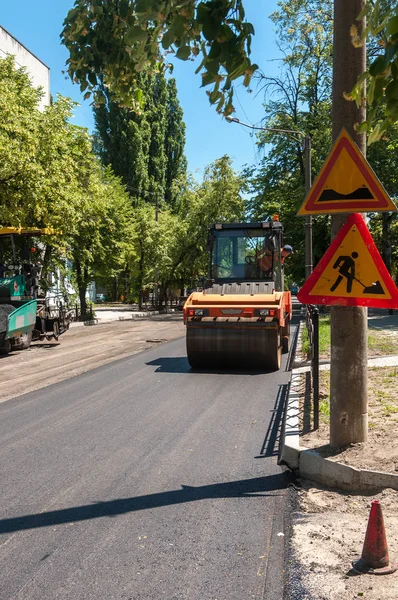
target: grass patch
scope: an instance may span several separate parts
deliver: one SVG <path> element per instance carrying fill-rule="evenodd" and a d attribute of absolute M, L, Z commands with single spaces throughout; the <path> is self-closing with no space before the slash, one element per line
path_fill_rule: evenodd
<path fill-rule="evenodd" d="M 397 419 L 393 416 L 398 414 L 398 395 L 396 383 L 396 378 L 398 374 L 398 368 L 394 367 L 381 367 L 368 369 L 369 386 L 369 396 L 368 400 L 370 412 L 373 416 L 369 423 L 369 430 L 376 426 L 380 427 L 380 418 L 391 417 L 392 421 Z M 329 423 L 330 417 L 330 371 L 320 371 L 320 400 L 319 404 L 320 418 L 324 423 Z"/>
<path fill-rule="evenodd" d="M 398 337 L 396 336 L 386 335 L 385 331 L 370 331 L 368 335 L 368 348 L 373 352 L 383 355 L 393 355 L 398 353 Z"/>
<path fill-rule="evenodd" d="M 319 404 L 319 413 L 321 421 L 328 424 L 330 421 L 330 371 L 321 371 L 320 374 Z"/>
<path fill-rule="evenodd" d="M 378 356 L 398 355 L 398 335 L 395 333 L 387 333 L 384 331 L 369 330 L 368 335 L 368 349 L 370 354 L 374 356 L 380 355 Z M 321 356 L 330 356 L 331 336 L 330 332 L 331 330 L 330 315 L 319 317 L 319 351 Z M 309 355 L 310 349 L 308 334 L 304 327 L 302 340 L 303 342 L 303 350 Z M 396 377 L 397 371 L 395 370 L 391 377 Z"/>
<path fill-rule="evenodd" d="M 398 412 L 398 408 L 396 405 L 389 403 L 384 403 L 382 407 L 382 411 L 384 415 L 385 416 L 389 416 Z"/>
<path fill-rule="evenodd" d="M 319 317 L 319 348 L 320 354 L 323 354 L 330 350 L 330 316 L 324 317 Z"/>
<path fill-rule="evenodd" d="M 302 336 L 301 340 L 302 344 L 302 350 L 304 355 L 308 356 L 310 352 L 310 343 L 308 331 L 307 327 L 302 328 Z"/>
<path fill-rule="evenodd" d="M 326 352 L 330 349 L 330 315 L 325 317 L 319 317 L 319 348 L 320 354 L 324 354 Z M 311 350 L 310 346 L 310 342 L 307 327 L 303 327 L 301 340 L 302 344 L 302 350 L 304 354 L 308 356 Z"/>
<path fill-rule="evenodd" d="M 320 416 L 325 422 L 329 422 L 330 418 L 330 403 L 329 398 L 325 399 L 320 400 L 319 406 L 319 410 Z"/>

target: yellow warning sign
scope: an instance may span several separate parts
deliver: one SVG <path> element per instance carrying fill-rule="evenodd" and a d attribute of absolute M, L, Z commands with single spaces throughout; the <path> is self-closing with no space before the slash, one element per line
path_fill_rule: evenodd
<path fill-rule="evenodd" d="M 311 290 L 311 295 L 352 296 L 364 296 L 377 298 L 381 295 L 385 298 L 391 298 L 391 294 L 385 289 L 380 279 L 380 275 L 362 238 L 354 224 L 349 231 L 344 240 L 332 257 L 321 277 Z"/>
<path fill-rule="evenodd" d="M 358 147 L 349 135 L 343 128 L 302 206 L 299 211 L 298 215 L 350 212 L 384 211 L 396 211 L 396 208 Z"/>
<path fill-rule="evenodd" d="M 301 302 L 309 304 L 325 304 L 375 306 L 388 308 L 398 306 L 398 291 L 384 264 L 362 216 L 358 214 L 352 214 L 348 219 L 309 278 L 300 290 L 298 296 Z"/>

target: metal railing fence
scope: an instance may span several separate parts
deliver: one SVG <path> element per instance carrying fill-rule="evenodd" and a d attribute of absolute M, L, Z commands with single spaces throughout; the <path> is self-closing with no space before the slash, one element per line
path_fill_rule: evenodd
<path fill-rule="evenodd" d="M 319 309 L 313 305 L 308 305 L 307 307 L 306 322 L 310 344 L 312 385 L 313 399 L 313 408 L 314 430 L 319 429 Z"/>

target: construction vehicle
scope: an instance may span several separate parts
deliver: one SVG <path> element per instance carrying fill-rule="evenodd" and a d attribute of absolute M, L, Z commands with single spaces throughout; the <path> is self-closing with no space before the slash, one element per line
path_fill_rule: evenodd
<path fill-rule="evenodd" d="M 280 368 L 282 353 L 289 351 L 290 325 L 292 313 L 291 292 L 284 290 L 283 261 L 281 250 L 283 246 L 283 226 L 276 217 L 275 220 L 253 223 L 218 223 L 210 228 L 208 247 L 210 254 L 210 278 L 204 282 L 203 291 L 190 294 L 184 306 L 183 315 L 186 326 L 186 341 L 188 361 L 193 368 L 209 367 L 221 365 L 228 367 L 245 366 L 262 370 L 276 370 Z M 261 260 L 265 255 L 267 259 L 267 271 Z"/>
<path fill-rule="evenodd" d="M 40 286 L 42 266 L 37 256 L 38 247 L 27 243 L 31 238 L 54 233 L 47 229 L 5 227 L 0 229 L 0 352 L 4 354 L 10 351 L 26 349 L 30 346 L 31 341 L 41 339 L 56 339 L 69 328 L 69 324 L 72 318 L 72 310 L 67 306 L 61 294 L 48 295 Z"/>

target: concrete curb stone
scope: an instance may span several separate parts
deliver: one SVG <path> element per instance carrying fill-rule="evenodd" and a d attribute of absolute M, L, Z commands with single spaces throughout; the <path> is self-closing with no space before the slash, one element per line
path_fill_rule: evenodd
<path fill-rule="evenodd" d="M 300 446 L 299 412 L 300 382 L 304 362 L 301 349 L 301 333 L 305 323 L 301 320 L 296 348 L 292 349 L 295 354 L 289 390 L 287 401 L 286 414 L 282 435 L 283 443 L 279 462 L 285 464 L 294 471 L 298 471 L 301 476 L 329 487 L 353 491 L 367 491 L 379 489 L 390 488 L 398 491 L 398 474 L 360 469 L 322 457 L 316 451 Z"/>

